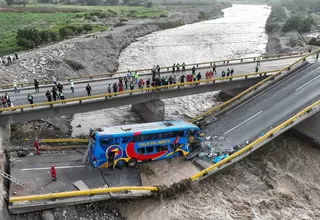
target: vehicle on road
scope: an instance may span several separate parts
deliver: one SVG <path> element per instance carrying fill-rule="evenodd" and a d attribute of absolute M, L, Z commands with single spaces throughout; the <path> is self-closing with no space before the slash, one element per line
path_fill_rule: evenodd
<path fill-rule="evenodd" d="M 162 122 L 158 122 L 135 124 L 108 127 L 95 130 L 90 129 L 89 142 L 89 146 L 88 157 L 91 163 L 95 167 L 105 168 L 118 166 L 120 167 L 126 164 L 130 167 L 132 167 L 141 162 L 166 159 L 181 155 L 185 157 L 189 154 L 191 148 L 191 144 L 201 139 L 200 136 L 200 129 L 195 125 L 191 123 L 183 121 L 166 121 Z"/>

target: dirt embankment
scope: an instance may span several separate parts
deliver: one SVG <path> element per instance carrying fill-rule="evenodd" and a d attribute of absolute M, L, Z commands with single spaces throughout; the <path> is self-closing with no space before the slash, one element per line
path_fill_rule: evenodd
<path fill-rule="evenodd" d="M 212 6 L 192 8 L 170 14 L 168 18 L 164 18 L 130 21 L 126 25 L 116 27 L 112 30 L 80 37 L 61 42 L 60 43 L 20 54 L 20 59 L 7 66 L 0 65 L 0 74 L 1 76 L 0 83 L 11 83 L 15 78 L 18 82 L 25 81 L 33 81 L 34 78 L 41 79 L 51 79 L 54 74 L 59 79 L 60 78 L 110 72 L 115 72 L 118 67 L 118 58 L 122 50 L 137 38 L 155 31 L 163 29 L 176 27 L 182 25 L 199 21 L 202 18 L 216 17 L 222 15 L 221 9 L 232 6 L 230 4 L 224 3 L 218 3 Z"/>

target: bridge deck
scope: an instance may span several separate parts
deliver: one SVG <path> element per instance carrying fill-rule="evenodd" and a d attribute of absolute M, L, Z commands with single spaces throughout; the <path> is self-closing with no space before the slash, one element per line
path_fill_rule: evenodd
<path fill-rule="evenodd" d="M 23 89 L 18 93 L 10 92 L 8 93 L 15 106 L 26 104 L 30 104 L 27 99 L 27 94 L 30 93 L 34 96 L 34 103 L 44 102 L 48 101 L 44 93 L 49 89 L 51 92 L 51 88 L 41 88 L 39 93 L 35 93 L 33 87 L 32 89 Z M 225 65 L 221 67 L 217 67 L 218 74 L 213 77 L 221 77 L 221 72 L 227 70 L 227 68 L 233 68 L 235 71 L 234 75 L 242 74 L 247 73 L 251 73 L 255 71 L 256 63 L 244 63 L 240 64 Z M 260 72 L 265 71 L 280 69 L 288 65 L 301 58 L 300 56 L 291 58 L 261 62 Z M 100 81 L 89 82 L 92 89 L 92 95 L 103 94 L 108 93 L 108 85 L 111 84 L 111 88 L 114 82 L 118 83 L 118 78 L 114 78 L 104 79 Z M 72 93 L 68 84 L 64 86 L 64 95 L 66 99 L 87 96 L 85 88 L 88 83 L 86 82 L 84 83 L 77 83 L 75 86 L 75 91 L 76 92 Z M 205 72 L 213 68 L 205 68 L 196 71 L 196 73 L 201 72 L 203 79 L 205 79 Z M 143 74 L 139 76 L 145 81 L 150 78 L 151 78 L 151 74 Z M 174 75 L 170 72 L 162 73 L 160 77 Z M 176 73 L 178 79 L 183 73 L 180 70 L 180 73 Z M 183 74 L 192 73 L 190 71 Z M 135 85 L 135 89 L 137 89 L 137 85 Z"/>
<path fill-rule="evenodd" d="M 229 150 L 237 144 L 244 145 L 246 141 L 251 141 L 257 138 L 261 133 L 265 133 L 278 124 L 291 117 L 305 107 L 320 99 L 320 78 L 319 74 L 320 70 L 320 64 L 318 63 L 307 66 L 284 79 L 279 81 L 272 86 L 261 93 L 255 96 L 246 102 L 219 117 L 215 122 L 207 126 L 202 129 L 206 136 L 211 138 L 217 136 L 214 140 L 210 139 L 211 145 L 215 152 L 221 152 Z"/>

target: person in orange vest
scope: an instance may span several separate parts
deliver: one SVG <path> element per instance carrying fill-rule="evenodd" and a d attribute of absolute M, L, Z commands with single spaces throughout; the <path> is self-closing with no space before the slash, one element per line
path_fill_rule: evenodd
<path fill-rule="evenodd" d="M 56 173 L 56 171 L 54 165 L 52 165 L 51 168 L 50 172 L 53 179 L 55 182 L 57 180 Z"/>
<path fill-rule="evenodd" d="M 35 147 L 37 156 L 38 155 L 40 155 L 40 151 L 38 138 L 36 136 L 34 145 Z"/>

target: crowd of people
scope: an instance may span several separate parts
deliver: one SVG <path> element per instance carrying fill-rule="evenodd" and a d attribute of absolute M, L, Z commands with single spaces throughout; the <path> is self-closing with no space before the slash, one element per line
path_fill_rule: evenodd
<path fill-rule="evenodd" d="M 181 87 L 185 85 L 180 85 L 184 83 L 196 82 L 204 79 L 201 73 L 199 71 L 196 75 L 196 68 L 197 67 L 193 66 L 190 74 L 185 74 L 185 65 L 184 61 L 181 66 L 178 62 L 178 64 L 174 64 L 172 73 L 168 77 L 168 73 L 161 75 L 161 69 L 159 65 L 154 65 L 151 71 L 153 76 L 145 80 L 139 76 L 138 71 L 128 71 L 126 75 L 127 76 L 119 77 L 118 81 L 112 84 L 108 84 L 108 92 L 112 97 L 112 93 L 117 93 L 122 92 L 126 90 L 143 89 L 149 92 L 148 88 L 155 87 L 178 84 L 177 86 Z M 48 102 L 56 101 L 61 100 L 63 104 L 65 99 L 64 91 L 64 87 L 60 81 L 54 76 L 52 78 L 53 87 L 45 92 L 46 97 Z M 214 64 L 211 69 L 205 72 L 205 79 L 208 80 L 213 79 L 214 83 L 214 75 L 217 75 L 216 65 Z M 221 77 L 226 77 L 233 76 L 235 70 L 227 68 L 228 69 L 221 72 Z M 39 93 L 40 91 L 39 87 L 40 83 L 37 79 L 34 79 L 34 85 L 35 93 Z M 92 87 L 87 83 L 85 90 L 88 96 L 92 96 Z M 7 105 L 4 106 L 11 106 L 12 103 L 9 98 L 6 96 L 1 99 L 6 100 L 10 100 L 1 102 Z M 34 104 L 34 97 L 28 92 L 27 99 L 30 104 Z M 73 94 L 75 91 L 75 84 L 73 80 L 70 80 L 70 89 Z M 14 79 L 13 85 L 15 93 L 19 93 L 17 83 Z M 182 68 L 180 72 L 180 67 Z"/>
<path fill-rule="evenodd" d="M 0 64 L 5 65 L 9 65 L 13 62 L 19 59 L 18 54 L 16 53 L 13 54 L 15 55 L 9 55 L 8 57 L 4 58 L 5 57 L 0 57 Z"/>

